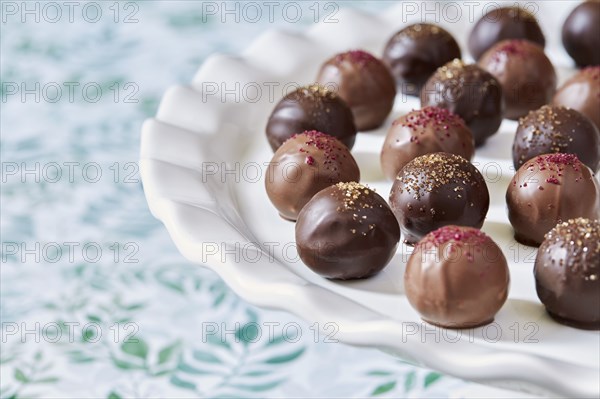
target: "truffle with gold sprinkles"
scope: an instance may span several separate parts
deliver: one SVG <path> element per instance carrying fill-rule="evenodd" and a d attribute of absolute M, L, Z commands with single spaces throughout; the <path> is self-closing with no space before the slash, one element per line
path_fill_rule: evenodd
<path fill-rule="evenodd" d="M 317 193 L 304 207 L 299 214 L 295 229 L 296 246 L 301 260 L 314 272 L 326 278 L 344 280 L 366 278 L 377 273 L 387 265 L 395 253 L 400 239 L 400 230 L 396 218 L 383 198 L 367 186 L 354 182 L 343 182 L 331 186 Z"/>
<path fill-rule="evenodd" d="M 334 91 L 324 86 L 315 84 L 299 88 L 285 96 L 275 107 L 270 116 L 266 128 L 266 135 L 271 148 L 275 151 L 288 139 L 294 135 L 307 131 L 316 130 L 335 137 L 351 149 L 354 144 L 357 131 L 354 121 L 352 112 L 348 105 Z"/>
<path fill-rule="evenodd" d="M 534 271 L 537 294 L 549 314 L 558 322 L 578 328 L 600 330 L 600 220 L 592 220 L 584 218 L 575 218 L 559 224 L 546 234 L 544 241 L 538 250 Z"/>
<path fill-rule="evenodd" d="M 455 225 L 479 228 L 483 225 L 484 220 L 489 208 L 490 201 L 488 188 L 482 175 L 467 159 L 457 155 L 446 153 L 434 153 L 418 157 L 407 164 L 399 173 L 391 189 L 390 198 L 391 207 L 398 220 L 404 235 L 404 241 L 408 244 L 414 244 L 431 231 L 447 225 Z"/>

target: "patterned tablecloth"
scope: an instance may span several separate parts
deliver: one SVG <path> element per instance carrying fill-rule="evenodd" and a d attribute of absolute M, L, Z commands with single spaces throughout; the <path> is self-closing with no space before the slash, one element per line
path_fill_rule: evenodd
<path fill-rule="evenodd" d="M 184 1 L 102 2 L 2 2 L 1 45 L 1 77 L 2 234 L 1 295 L 2 351 L 0 359 L 1 397 L 75 397 L 80 398 L 157 397 L 359 397 L 369 396 L 450 397 L 493 395 L 499 391 L 464 382 L 413 366 L 375 350 L 354 348 L 331 342 L 315 333 L 315 327 L 289 315 L 258 309 L 240 300 L 215 274 L 182 259 L 161 224 L 148 213 L 138 172 L 139 132 L 142 121 L 155 113 L 161 95 L 169 85 L 189 82 L 198 66 L 214 51 L 237 53 L 263 30 L 282 25 L 297 29 L 312 23 L 314 6 L 325 12 L 324 4 L 300 3 L 303 15 L 297 23 L 275 11 L 273 21 L 266 13 L 257 20 L 249 13 L 236 22 L 236 15 L 210 11 L 217 7 L 240 8 L 240 3 Z M 386 2 L 335 3 L 381 10 Z"/>

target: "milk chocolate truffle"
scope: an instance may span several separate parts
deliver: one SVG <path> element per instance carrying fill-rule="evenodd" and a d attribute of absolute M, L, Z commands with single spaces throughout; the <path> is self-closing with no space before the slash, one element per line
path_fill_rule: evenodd
<path fill-rule="evenodd" d="M 474 64 L 468 65 L 457 59 L 439 68 L 429 79 L 421 91 L 421 106 L 436 106 L 447 109 L 461 117 L 473 133 L 476 145 L 482 145 L 488 137 L 496 133 L 503 119 L 504 103 L 501 85 L 493 75 Z"/>
<path fill-rule="evenodd" d="M 339 54 L 325 62 L 318 74 L 317 81 L 329 87 L 334 87 L 338 94 L 351 108 L 358 131 L 372 130 L 380 126 L 392 110 L 396 91 L 395 82 L 389 70 L 381 61 L 365 51 L 357 50 Z"/>
<path fill-rule="evenodd" d="M 517 119 L 551 101 L 556 89 L 557 79 L 553 65 L 544 53 L 543 48 L 531 42 L 524 40 L 506 40 L 496 44 L 485 53 L 478 62 L 480 66 L 496 77 L 502 86 L 505 102 L 505 117 L 509 119 Z"/>
<path fill-rule="evenodd" d="M 349 148 L 351 149 L 354 144 L 357 131 L 351 111 L 347 104 L 333 91 L 319 85 L 311 85 L 306 87 L 302 87 L 287 95 L 277 104 L 269 118 L 266 130 L 267 138 L 274 152 L 288 139 L 293 135 L 312 130 L 320 131 L 337 138 Z"/>
<path fill-rule="evenodd" d="M 431 324 L 447 328 L 472 328 L 490 323 L 507 299 L 510 279 L 507 262 L 500 248 L 489 236 L 475 228 L 454 226 L 445 226 L 426 235 L 417 245 L 408 261 L 404 279 L 406 296 L 410 303 L 420 314 L 423 320 Z"/>
<path fill-rule="evenodd" d="M 527 161 L 538 155 L 550 153 L 572 153 L 577 155 L 580 160 L 594 171 L 598 171 L 600 164 L 600 132 L 589 119 L 577 111 L 563 107 L 544 106 L 539 109 L 531 112 L 525 117 L 519 120 L 518 126 L 513 145 L 513 163 L 516 170 Z"/>
<path fill-rule="evenodd" d="M 461 51 L 455 39 L 445 30 L 438 26 L 430 24 L 415 24 L 402 29 L 390 38 L 384 50 L 383 61 L 390 69 L 400 90 L 407 95 L 418 96 L 427 79 L 440 67 L 456 58 L 461 59 Z"/>
<path fill-rule="evenodd" d="M 399 222 L 407 244 L 414 244 L 431 231 L 446 225 L 456 225 L 480 228 L 483 224 L 489 207 L 489 192 L 483 177 L 477 169 L 466 159 L 457 155 L 445 153 L 435 153 L 418 157 L 407 164 L 399 173 L 391 189 L 390 198 L 391 207 Z"/>
<path fill-rule="evenodd" d="M 297 250 L 302 261 L 317 274 L 330 279 L 353 279 L 364 278 L 374 275 L 387 265 L 395 253 L 400 237 L 400 231 L 397 221 L 383 198 L 367 187 L 355 182 L 335 184 L 317 193 L 300 212 L 295 230 Z"/>
<path fill-rule="evenodd" d="M 339 182 L 356 181 L 360 179 L 360 174 L 358 166 L 347 147 L 334 137 L 315 131 L 308 131 L 291 137 L 276 151 L 267 169 L 265 184 L 268 197 L 284 219 L 295 221 L 300 211 L 316 193 L 329 186 Z"/>
<path fill-rule="evenodd" d="M 565 20 L 562 31 L 562 41 L 566 51 L 579 67 L 595 65 L 600 65 L 600 33 L 600 1 L 596 0 L 588 0 L 575 8 Z"/>
<path fill-rule="evenodd" d="M 469 50 L 474 59 L 478 60 L 483 54 L 496 43 L 508 39 L 522 39 L 530 41 L 539 45 L 543 48 L 545 45 L 545 38 L 541 29 L 535 17 L 529 12 L 522 8 L 516 7 L 505 7 L 503 8 L 496 8 L 484 15 L 475 25 L 470 34 L 468 41 Z"/>
<path fill-rule="evenodd" d="M 395 120 L 389 130 L 382 149 L 381 158 L 381 163 L 385 176 L 390 180 L 394 180 L 402 168 L 416 157 L 432 153 L 443 152 L 459 155 L 470 160 L 474 154 L 474 141 L 472 133 L 460 117 L 443 108 L 431 107 L 426 107 L 419 110 L 415 110 Z"/>
<path fill-rule="evenodd" d="M 522 244 L 533 246 L 539 246 L 544 239 L 544 235 L 550 231 L 557 223 L 579 217 L 594 219 L 600 219 L 600 187 L 590 169 L 586 166 L 573 154 L 545 154 L 528 161 L 518 170 L 509 185 L 506 196 L 509 220 L 514 229 L 515 239 Z"/>
<path fill-rule="evenodd" d="M 579 328 L 600 330 L 600 221 L 581 218 L 576 218 L 557 225 L 546 236 L 538 251 L 534 269 L 537 294 L 549 314 L 560 323 Z"/>
<path fill-rule="evenodd" d="M 583 69 L 567 81 L 563 85 L 557 92 L 553 100 L 553 105 L 563 106 L 571 108 L 583 114 L 593 121 L 597 128 L 600 130 L 600 66 L 591 66 Z"/>

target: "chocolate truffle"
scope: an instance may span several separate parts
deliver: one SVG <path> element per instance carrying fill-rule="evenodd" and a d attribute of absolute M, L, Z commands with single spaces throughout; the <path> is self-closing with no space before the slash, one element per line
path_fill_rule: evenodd
<path fill-rule="evenodd" d="M 352 279 L 365 278 L 375 274 L 387 265 L 395 253 L 400 237 L 400 231 L 397 221 L 383 198 L 367 187 L 355 182 L 347 182 L 328 187 L 316 194 L 300 212 L 295 230 L 296 243 L 299 256 L 308 267 L 321 276 L 333 279 Z"/>
<path fill-rule="evenodd" d="M 378 59 L 364 51 L 356 50 L 339 54 L 325 62 L 318 73 L 317 82 L 336 89 L 339 95 L 351 108 L 358 131 L 372 130 L 380 126 L 392 110 L 396 92 L 395 82 L 388 68 Z"/>
<path fill-rule="evenodd" d="M 496 8 L 484 15 L 475 25 L 470 34 L 468 41 L 469 50 L 474 59 L 478 60 L 483 54 L 497 42 L 508 39 L 524 39 L 538 44 L 543 48 L 545 45 L 545 38 L 541 29 L 536 19 L 530 12 L 518 7 L 505 7 L 503 8 Z"/>
<path fill-rule="evenodd" d="M 287 95 L 277 104 L 269 118 L 266 130 L 267 138 L 274 152 L 288 139 L 295 134 L 301 133 L 305 131 L 314 130 L 320 131 L 337 138 L 349 148 L 351 149 L 354 144 L 357 131 L 351 110 L 345 102 L 333 91 L 319 85 L 311 85 L 306 87 L 302 87 Z"/>
<path fill-rule="evenodd" d="M 562 41 L 566 51 L 579 67 L 595 65 L 600 65 L 600 26 L 600 1 L 596 0 L 591 0 L 578 5 L 570 14 L 565 21 L 562 30 Z"/>
<path fill-rule="evenodd" d="M 429 79 L 421 91 L 421 106 L 436 106 L 447 109 L 461 117 L 473 133 L 476 145 L 482 145 L 488 137 L 496 133 L 503 119 L 504 103 L 501 85 L 493 75 L 473 64 L 467 65 L 457 59 L 439 68 Z"/>
<path fill-rule="evenodd" d="M 557 92 L 553 100 L 554 105 L 569 107 L 578 111 L 591 119 L 600 131 L 600 66 L 593 66 L 585 68 L 568 80 Z"/>
<path fill-rule="evenodd" d="M 404 166 L 418 156 L 439 152 L 444 152 L 459 155 L 470 160 L 474 153 L 474 141 L 472 133 L 460 117 L 443 108 L 431 107 L 426 107 L 419 110 L 415 110 L 395 120 L 389 130 L 381 154 L 381 163 L 385 176 L 390 180 L 394 180 Z"/>
<path fill-rule="evenodd" d="M 408 261 L 404 278 L 406 296 L 410 303 L 420 314 L 423 320 L 429 323 L 446 328 L 471 328 L 490 323 L 507 299 L 510 279 L 507 262 L 500 248 L 489 236 L 475 228 L 454 226 L 445 226 L 426 235 L 416 246 Z"/>
<path fill-rule="evenodd" d="M 579 217 L 594 219 L 600 218 L 600 188 L 590 169 L 586 166 L 573 154 L 544 154 L 527 161 L 517 172 L 509 185 L 506 195 L 509 219 L 514 229 L 516 241 L 526 245 L 539 246 L 544 239 L 544 235 L 560 222 Z"/>
<path fill-rule="evenodd" d="M 502 86 L 505 102 L 505 117 L 509 119 L 517 119 L 525 115 L 530 111 L 550 102 L 556 89 L 557 79 L 553 65 L 544 53 L 543 48 L 531 42 L 524 40 L 507 40 L 498 43 L 492 47 L 483 55 L 479 61 L 480 66 L 496 77 Z"/>
<path fill-rule="evenodd" d="M 600 132 L 589 119 L 577 111 L 563 107 L 544 106 L 539 109 L 531 112 L 525 117 L 520 119 L 513 144 L 513 163 L 516 170 L 527 161 L 538 155 L 550 153 L 572 153 L 577 155 L 580 160 L 594 171 L 598 171 L 600 164 Z"/>
<path fill-rule="evenodd" d="M 538 250 L 534 268 L 534 273 L 538 297 L 545 306 L 548 313 L 558 322 L 578 328 L 600 330 L 600 221 L 581 218 L 577 218 L 559 224 L 546 234 L 545 239 Z"/>
<path fill-rule="evenodd" d="M 400 90 L 407 95 L 418 96 L 427 79 L 440 67 L 456 58 L 461 59 L 461 51 L 455 39 L 445 30 L 438 26 L 429 24 L 415 24 L 402 29 L 390 38 L 384 50 L 383 61 L 390 69 Z"/>
<path fill-rule="evenodd" d="M 490 202 L 488 189 L 482 175 L 467 159 L 457 155 L 445 153 L 435 153 L 418 157 L 407 164 L 399 173 L 391 189 L 390 198 L 391 207 L 399 222 L 407 244 L 414 244 L 431 231 L 446 225 L 456 225 L 480 228 L 483 224 Z"/>
<path fill-rule="evenodd" d="M 334 137 L 315 131 L 308 131 L 293 136 L 284 143 L 275 153 L 267 169 L 265 183 L 268 196 L 283 218 L 294 221 L 303 207 L 316 193 L 329 186 L 339 182 L 356 181 L 360 179 L 360 174 L 358 166 L 347 147 Z"/>

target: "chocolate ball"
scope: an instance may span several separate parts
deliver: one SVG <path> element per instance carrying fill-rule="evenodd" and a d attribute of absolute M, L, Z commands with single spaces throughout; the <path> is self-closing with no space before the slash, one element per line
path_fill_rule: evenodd
<path fill-rule="evenodd" d="M 354 144 L 357 131 L 351 110 L 345 102 L 333 91 L 319 85 L 311 85 L 306 87 L 302 87 L 287 95 L 277 104 L 269 118 L 266 130 L 267 138 L 274 152 L 288 139 L 294 135 L 306 131 L 315 130 L 320 131 L 337 138 L 349 148 L 351 149 Z"/>
<path fill-rule="evenodd" d="M 600 1 L 596 0 L 591 0 L 578 5 L 570 14 L 565 21 L 562 30 L 562 41 L 566 51 L 579 67 L 583 67 L 593 65 L 600 65 L 600 26 Z"/>
<path fill-rule="evenodd" d="M 543 48 L 531 42 L 524 40 L 506 40 L 498 43 L 485 52 L 479 61 L 480 66 L 496 77 L 502 86 L 505 102 L 505 117 L 509 119 L 517 119 L 525 115 L 530 111 L 550 102 L 556 90 L 557 78 L 553 65 L 544 53 Z"/>
<path fill-rule="evenodd" d="M 583 69 L 567 81 L 563 85 L 557 92 L 553 100 L 553 105 L 563 106 L 571 108 L 583 114 L 593 121 L 597 128 L 600 130 L 600 66 L 591 66 Z"/>
<path fill-rule="evenodd" d="M 438 26 L 430 24 L 415 24 L 402 29 L 390 38 L 384 50 L 383 61 L 390 69 L 400 90 L 407 95 L 418 96 L 427 79 L 440 67 L 456 58 L 461 59 L 461 52 L 457 43 L 450 33 Z"/>
<path fill-rule="evenodd" d="M 544 106 L 539 109 L 531 112 L 525 117 L 520 119 L 513 144 L 513 163 L 516 170 L 527 161 L 538 155 L 550 153 L 569 153 L 576 154 L 580 160 L 594 171 L 598 171 L 600 164 L 600 132 L 589 119 L 577 111 L 563 107 Z"/>
<path fill-rule="evenodd" d="M 476 145 L 482 145 L 488 137 L 496 133 L 503 119 L 504 103 L 501 85 L 494 76 L 474 64 L 468 65 L 457 59 L 440 68 L 431 76 L 421 91 L 421 107 L 434 106 L 445 108 L 458 115 L 462 118 L 473 133 Z"/>
<path fill-rule="evenodd" d="M 507 299 L 510 280 L 507 262 L 500 248 L 489 236 L 475 228 L 454 226 L 445 226 L 427 234 L 416 246 L 408 261 L 404 277 L 405 293 L 410 303 L 420 314 L 423 320 L 431 324 L 447 328 L 472 328 L 490 323 Z"/>
<path fill-rule="evenodd" d="M 579 328 L 600 330 L 600 221 L 581 218 L 577 218 L 559 224 L 546 234 L 545 239 L 538 250 L 534 268 L 537 294 L 549 314 L 560 323 Z"/>
<path fill-rule="evenodd" d="M 316 194 L 300 212 L 295 230 L 296 242 L 299 255 L 303 262 L 316 273 L 329 279 L 352 279 L 365 278 L 376 274 L 387 265 L 395 253 L 400 237 L 400 231 L 397 221 L 383 198 L 369 188 L 355 182 L 347 182 L 328 187 Z"/>
<path fill-rule="evenodd" d="M 335 87 L 339 95 L 351 108 L 358 131 L 375 129 L 383 123 L 392 110 L 396 92 L 395 82 L 388 68 L 378 59 L 364 51 L 356 50 L 339 54 L 330 59 L 323 64 L 318 74 L 317 81 L 329 87 Z"/>
<path fill-rule="evenodd" d="M 439 152 L 444 152 L 459 155 L 470 160 L 474 154 L 474 141 L 472 133 L 460 117 L 443 108 L 431 107 L 426 107 L 419 110 L 414 110 L 407 114 L 396 119 L 388 131 L 381 154 L 381 163 L 384 174 L 390 180 L 394 180 L 402 168 L 409 162 L 422 155 Z"/>
<path fill-rule="evenodd" d="M 407 244 L 414 244 L 431 231 L 447 225 L 456 225 L 480 228 L 483 224 L 488 210 L 490 201 L 488 189 L 482 175 L 467 159 L 457 155 L 445 153 L 435 153 L 418 157 L 411 161 L 401 170 L 393 184 L 390 195 L 390 201 L 391 207 L 399 222 Z"/>
<path fill-rule="evenodd" d="M 509 220 L 514 229 L 515 239 L 524 245 L 539 246 L 544 239 L 544 235 L 560 222 L 579 217 L 594 219 L 600 218 L 600 187 L 591 170 L 585 165 L 573 154 L 545 154 L 536 157 L 522 165 L 513 178 L 507 190 L 506 197 Z"/>
<path fill-rule="evenodd" d="M 315 131 L 308 131 L 293 136 L 284 143 L 275 153 L 267 169 L 265 184 L 268 197 L 284 219 L 295 221 L 300 211 L 316 193 L 329 186 L 338 182 L 357 181 L 361 178 L 358 166 L 347 147 L 334 137 Z"/>
<path fill-rule="evenodd" d="M 530 12 L 518 7 L 505 7 L 503 8 L 496 8 L 486 14 L 476 23 L 471 32 L 468 41 L 469 50 L 474 59 L 478 60 L 483 54 L 496 43 L 508 39 L 524 39 L 538 44 L 543 48 L 545 45 L 545 38 L 541 29 L 536 19 Z"/>

